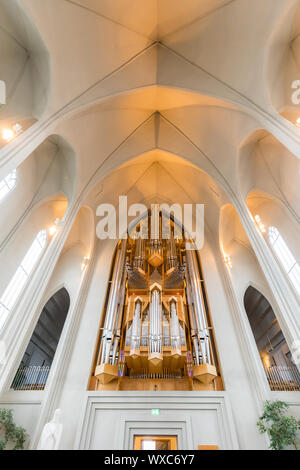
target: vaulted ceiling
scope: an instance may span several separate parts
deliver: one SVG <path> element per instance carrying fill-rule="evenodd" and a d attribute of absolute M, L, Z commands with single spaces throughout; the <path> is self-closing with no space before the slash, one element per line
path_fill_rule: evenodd
<path fill-rule="evenodd" d="M 18 4 L 24 16 L 23 21 L 18 15 L 10 32 L 0 29 L 5 36 L 20 40 L 27 55 L 39 64 L 40 85 L 39 96 L 43 106 L 37 107 L 36 101 L 29 112 L 28 102 L 23 112 L 38 121 L 19 138 L 0 150 L 0 176 L 27 158 L 35 147 L 51 134 L 61 136 L 74 151 L 74 200 L 78 199 L 94 208 L 100 201 L 117 203 L 117 194 L 128 194 L 133 202 L 148 202 L 155 199 L 170 202 L 205 202 L 212 227 L 217 228 L 220 208 L 235 198 L 247 196 L 243 179 L 254 165 L 250 155 L 241 169 L 241 150 L 246 142 L 261 129 L 276 135 L 278 146 L 285 145 L 286 152 L 300 157 L 300 131 L 279 114 L 287 104 L 286 76 L 274 87 L 275 74 L 281 72 L 283 62 L 289 64 L 284 52 L 291 41 L 296 43 L 299 0 L 105 0 L 20 0 Z M 5 0 L 0 0 L 0 6 L 11 18 L 15 15 Z M 264 167 L 264 181 L 272 180 L 272 172 Z M 15 117 L 20 119 L 22 112 L 16 108 Z M 36 80 L 37 72 L 33 66 L 32 80 Z M 254 183 L 247 185 L 247 192 L 254 189 Z M 5 118 L 5 106 L 0 111 Z M 23 36 L 16 35 L 21 28 Z M 9 69 L 5 79 L 10 80 Z"/>

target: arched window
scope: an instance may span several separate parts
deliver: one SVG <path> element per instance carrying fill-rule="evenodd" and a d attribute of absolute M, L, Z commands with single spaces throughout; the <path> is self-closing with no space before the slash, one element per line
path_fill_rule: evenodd
<path fill-rule="evenodd" d="M 253 334 L 271 390 L 278 391 L 300 391 L 300 374 L 295 364 L 287 343 L 271 305 L 265 297 L 256 289 L 250 286 L 245 293 L 244 298 L 244 305 Z"/>
<path fill-rule="evenodd" d="M 16 185 L 17 177 L 17 172 L 15 168 L 14 170 L 9 173 L 4 179 L 0 181 L 0 201 L 11 191 L 13 190 Z"/>
<path fill-rule="evenodd" d="M 31 273 L 47 243 L 47 234 L 46 230 L 41 230 L 36 237 L 13 277 L 0 299 L 0 329 L 3 327 L 10 312 L 13 308 Z"/>
<path fill-rule="evenodd" d="M 277 257 L 281 263 L 284 269 L 288 275 L 293 286 L 300 296 L 300 266 L 295 259 L 289 248 L 276 227 L 269 227 L 268 232 L 268 236 L 269 242 L 273 249 Z"/>
<path fill-rule="evenodd" d="M 45 305 L 39 318 L 13 381 L 11 388 L 15 390 L 44 390 L 47 380 L 55 355 L 70 306 L 70 298 L 66 289 L 62 288 L 51 297 Z"/>

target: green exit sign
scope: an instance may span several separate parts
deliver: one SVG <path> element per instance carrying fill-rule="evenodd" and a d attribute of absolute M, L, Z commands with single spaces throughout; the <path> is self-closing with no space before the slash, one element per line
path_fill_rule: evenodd
<path fill-rule="evenodd" d="M 151 412 L 152 415 L 158 416 L 160 414 L 160 410 L 158 409 L 152 409 Z"/>

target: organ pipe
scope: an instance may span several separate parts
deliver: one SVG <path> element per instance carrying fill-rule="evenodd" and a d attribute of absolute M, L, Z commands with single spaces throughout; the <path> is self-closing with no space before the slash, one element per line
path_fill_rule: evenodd
<path fill-rule="evenodd" d="M 170 238 L 166 239 L 163 235 L 166 225 L 158 205 L 153 208 L 154 219 L 151 220 L 151 234 L 153 238 L 144 239 L 136 237 L 120 241 L 117 247 L 114 264 L 105 306 L 106 312 L 102 330 L 100 347 L 97 348 L 95 375 L 99 389 L 106 389 L 108 383 L 118 382 L 117 389 L 132 389 L 128 381 L 133 377 L 150 377 L 154 379 L 162 377 L 188 377 L 192 379 L 184 382 L 179 386 L 195 389 L 199 388 L 199 380 L 206 387 L 210 388 L 212 382 L 217 375 L 217 370 L 213 362 L 213 352 L 210 340 L 206 307 L 202 282 L 196 252 L 186 250 L 186 242 L 183 238 L 174 240 L 174 222 L 169 220 Z M 143 223 L 139 222 L 139 233 Z M 150 222 L 148 213 L 146 221 Z M 191 367 L 187 368 L 188 360 Z"/>
<path fill-rule="evenodd" d="M 140 238 L 136 240 L 136 247 L 135 254 L 134 263 L 133 263 L 135 267 L 140 268 L 143 270 L 145 269 L 145 240 L 144 240 Z"/>
<path fill-rule="evenodd" d="M 142 323 L 142 346 L 148 346 L 148 335 L 149 331 L 148 322 L 148 318 L 147 314 L 146 314 Z"/>
<path fill-rule="evenodd" d="M 117 311 L 117 315 L 115 316 L 115 320 L 113 328 L 113 345 L 112 364 L 116 364 L 117 359 L 117 355 L 119 352 L 121 336 L 122 316 L 125 299 L 126 289 L 126 279 L 127 279 L 125 266 L 123 266 L 123 270 L 122 277 L 121 286 L 118 303 Z"/>
<path fill-rule="evenodd" d="M 190 325 L 191 329 L 190 334 L 192 342 L 194 354 L 193 353 L 195 364 L 198 365 L 202 362 L 202 353 L 200 353 L 199 349 L 199 345 L 198 343 L 199 341 L 197 328 L 195 315 L 195 311 L 192 294 L 191 289 L 190 281 L 188 273 L 188 269 L 186 272 L 186 286 L 187 302 L 189 307 L 190 319 Z"/>
<path fill-rule="evenodd" d="M 162 315 L 161 300 L 160 291 L 154 288 L 151 294 L 150 313 L 150 353 L 161 353 L 161 333 Z"/>
<path fill-rule="evenodd" d="M 126 249 L 126 245 L 125 241 L 122 241 L 121 246 L 118 251 L 117 258 L 110 291 L 109 298 L 105 320 L 102 341 L 101 364 L 105 363 L 107 365 L 110 361 L 110 356 L 113 333 L 113 328 L 115 323 L 115 319 L 117 312 L 119 301 L 119 296 L 124 269 Z"/>
<path fill-rule="evenodd" d="M 151 210 L 151 239 L 156 241 L 160 240 L 160 228 L 159 205 L 157 204 L 153 204 Z"/>
<path fill-rule="evenodd" d="M 195 351 L 196 357 L 200 352 L 200 362 L 211 364 L 210 349 L 210 345 L 209 343 L 210 339 L 209 332 L 207 328 L 205 308 L 204 306 L 200 283 L 199 278 L 197 274 L 197 268 L 195 254 L 193 250 L 187 250 L 186 253 L 187 259 L 188 277 L 188 281 L 190 282 L 192 294 L 192 303 L 194 307 L 195 318 L 196 322 L 195 328 L 195 332 L 198 339 L 198 344 L 197 351 Z M 195 341 L 193 337 L 194 346 L 195 345 Z"/>
<path fill-rule="evenodd" d="M 176 244 L 172 231 L 171 236 L 171 237 L 167 244 L 167 268 L 168 270 L 172 268 L 177 266 L 178 262 L 176 248 Z"/>
<path fill-rule="evenodd" d="M 175 349 L 180 349 L 180 329 L 178 317 L 177 312 L 177 308 L 176 303 L 173 299 L 171 302 L 171 340 L 172 348 Z"/>
<path fill-rule="evenodd" d="M 135 350 L 139 349 L 140 347 L 140 342 L 141 322 L 141 302 L 138 300 L 135 304 L 135 311 L 133 319 L 132 327 L 131 346 L 131 354 L 133 354 Z"/>

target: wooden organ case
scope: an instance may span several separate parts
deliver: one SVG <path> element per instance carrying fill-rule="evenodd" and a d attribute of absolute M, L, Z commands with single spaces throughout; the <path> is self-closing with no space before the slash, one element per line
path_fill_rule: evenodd
<path fill-rule="evenodd" d="M 94 360 L 89 388 L 93 390 L 223 390 L 222 381 L 218 364 L 206 292 L 198 252 L 186 250 L 186 243 L 171 219 L 163 217 L 159 211 L 155 238 L 150 216 L 148 217 L 147 232 L 152 238 L 139 238 L 142 223 L 136 228 L 135 235 L 129 236 L 127 240 L 119 241 L 114 258 Z M 168 222 L 170 235 L 167 239 L 162 237 L 162 226 Z"/>

